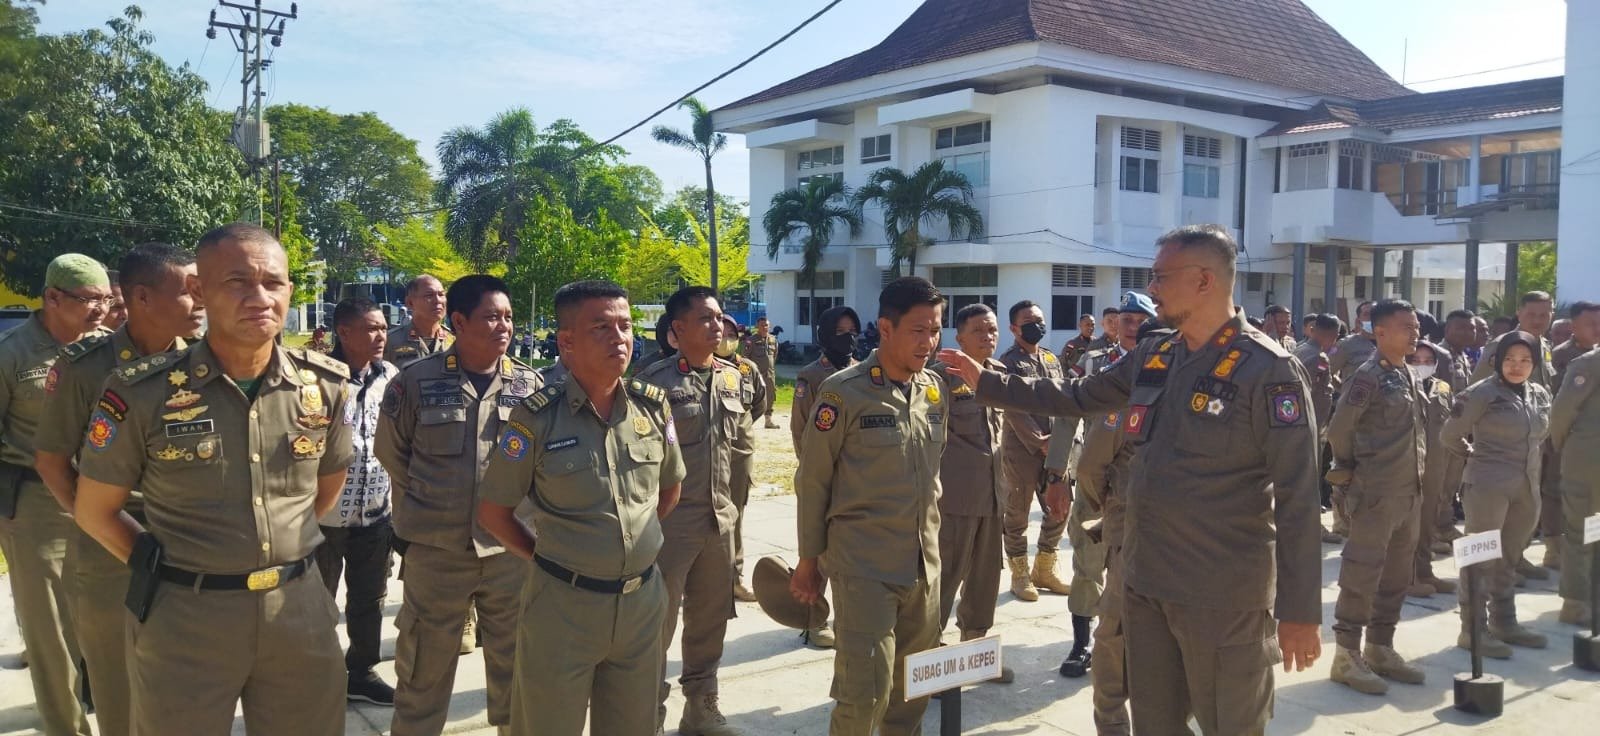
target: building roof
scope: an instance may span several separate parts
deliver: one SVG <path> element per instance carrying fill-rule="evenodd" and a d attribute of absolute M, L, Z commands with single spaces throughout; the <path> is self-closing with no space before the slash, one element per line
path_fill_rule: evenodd
<path fill-rule="evenodd" d="M 1387 131 L 1499 119 L 1507 119 L 1558 111 L 1563 107 L 1563 77 L 1551 77 L 1375 100 L 1345 106 L 1323 103 L 1280 124 L 1265 135 L 1281 135 L 1357 127 L 1366 127 Z"/>
<path fill-rule="evenodd" d="M 1409 92 L 1299 0 L 928 0 L 878 45 L 728 105 L 740 107 L 899 70 L 1022 43 L 1045 42 L 1123 58 L 1171 65 L 1340 98 L 1367 100 L 1400 96 Z"/>

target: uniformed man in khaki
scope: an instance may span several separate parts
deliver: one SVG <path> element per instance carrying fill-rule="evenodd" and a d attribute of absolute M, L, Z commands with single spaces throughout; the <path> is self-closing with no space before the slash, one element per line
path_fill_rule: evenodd
<path fill-rule="evenodd" d="M 1292 332 L 1292 314 L 1288 308 L 1277 304 L 1267 306 L 1264 312 L 1264 323 L 1263 332 L 1271 339 L 1277 340 L 1285 349 L 1293 352 L 1296 345 Z"/>
<path fill-rule="evenodd" d="M 897 736 L 919 733 L 928 698 L 905 699 L 904 657 L 937 646 L 940 561 L 938 542 L 940 481 L 938 470 L 946 441 L 948 406 L 944 381 L 925 368 L 939 341 L 944 297 L 926 279 L 902 276 L 885 287 L 879 298 L 880 347 L 861 363 L 840 371 L 821 384 L 802 448 L 797 496 L 800 559 L 790 584 L 798 601 L 809 605 L 823 593 L 825 573 L 833 588 L 837 641 L 831 697 L 837 702 L 829 721 L 831 736 Z"/>
<path fill-rule="evenodd" d="M 839 370 L 856 364 L 854 353 L 861 328 L 859 318 L 852 308 L 842 305 L 826 309 L 819 317 L 814 333 L 822 350 L 821 357 L 801 370 L 797 378 L 791 407 L 790 430 L 797 458 L 803 457 L 802 446 L 805 429 L 809 424 L 818 389 L 822 382 Z M 808 644 L 821 648 L 832 648 L 835 643 L 835 634 L 826 621 L 820 621 L 802 633 L 802 637 Z"/>
<path fill-rule="evenodd" d="M 493 276 L 473 275 L 452 283 L 446 299 L 456 341 L 450 348 L 411 364 L 388 384 L 373 450 L 391 478 L 395 536 L 405 542 L 400 577 L 405 586 L 397 622 L 394 736 L 438 736 L 448 717 L 465 617 L 474 608 L 483 634 L 489 724 L 504 727 L 510 722 L 512 670 L 519 587 L 526 567 L 477 523 L 476 510 L 484 489 L 483 473 L 502 426 L 514 407 L 540 387 L 538 374 L 506 356 L 512 332 L 512 312 L 506 284 Z"/>
<path fill-rule="evenodd" d="M 1328 351 L 1330 366 L 1336 381 L 1336 388 L 1342 385 L 1354 371 L 1375 353 L 1377 349 L 1372 329 L 1371 310 L 1374 302 L 1364 301 L 1357 308 L 1357 321 L 1352 327 L 1349 335 L 1339 341 L 1332 350 Z"/>
<path fill-rule="evenodd" d="M 677 290 L 664 305 L 679 352 L 676 359 L 657 362 L 635 376 L 638 380 L 662 389 L 667 395 L 687 473 L 677 507 L 662 523 L 665 542 L 657 561 L 668 592 L 667 613 L 662 632 L 663 650 L 657 716 L 664 721 L 670 687 L 665 678 L 666 655 L 677 626 L 678 610 L 683 609 L 680 686 L 686 702 L 679 731 L 689 736 L 735 736 L 743 732 L 730 726 L 720 710 L 717 678 L 728 621 L 733 615 L 733 532 L 739 513 L 731 495 L 733 444 L 752 407 L 754 379 L 713 354 L 722 337 L 722 313 L 714 292 L 709 287 L 691 286 Z"/>
<path fill-rule="evenodd" d="M 1095 319 L 1091 313 L 1080 316 L 1078 324 L 1079 333 L 1067 341 L 1064 345 L 1060 356 L 1062 364 L 1066 366 L 1075 366 L 1084 354 L 1088 352 L 1090 344 L 1097 339 L 1093 334 Z"/>
<path fill-rule="evenodd" d="M 1419 394 L 1423 398 L 1427 448 L 1422 484 L 1422 506 L 1417 541 L 1414 554 L 1414 580 L 1407 592 L 1407 596 L 1425 598 L 1437 593 L 1456 593 L 1456 582 L 1438 578 L 1433 569 L 1434 550 L 1440 546 L 1448 548 L 1448 540 L 1440 533 L 1437 519 L 1449 519 L 1445 522 L 1453 531 L 1454 515 L 1450 504 L 1455 494 L 1446 487 L 1452 478 L 1458 483 L 1463 465 L 1455 454 L 1447 451 L 1440 442 L 1440 432 L 1453 404 L 1454 392 L 1447 377 L 1451 372 L 1451 358 L 1444 347 L 1423 340 L 1406 360 L 1418 380 Z"/>
<path fill-rule="evenodd" d="M 1118 330 L 1120 326 L 1118 319 L 1119 309 L 1115 304 L 1102 310 L 1101 318 L 1102 334 L 1090 341 L 1085 352 L 1108 349 L 1119 342 Z M 1077 365 L 1076 362 L 1067 365 Z"/>
<path fill-rule="evenodd" d="M 34 689 L 34 699 L 45 733 L 89 735 L 90 727 L 79 700 L 77 638 L 71 615 L 71 573 L 65 569 L 70 540 L 77 536 L 70 514 L 63 510 L 34 468 L 35 440 L 42 426 L 49 424 L 44 409 L 49 373 L 61 349 L 90 334 L 98 334 L 111 296 L 106 270 L 96 261 L 80 254 L 62 254 L 47 267 L 42 306 L 22 324 L 0 335 L 0 544 L 9 567 L 10 583 Z"/>
<path fill-rule="evenodd" d="M 1351 374 L 1346 382 L 1326 433 L 1339 483 L 1348 485 L 1346 500 L 1351 529 L 1342 554 L 1334 628 L 1337 646 L 1329 678 L 1366 694 L 1383 694 L 1389 689 L 1385 679 L 1421 685 L 1425 675 L 1394 649 L 1394 633 L 1407 590 L 1413 581 L 1413 559 L 1422 502 L 1422 481 L 1426 456 L 1426 400 L 1405 358 L 1415 350 L 1421 329 L 1413 306 L 1404 300 L 1382 300 L 1370 311 L 1378 352 Z M 1365 628 L 1366 646 L 1361 648 Z"/>
<path fill-rule="evenodd" d="M 50 418 L 35 437 L 37 469 L 64 509 L 70 510 L 75 502 L 77 471 L 74 464 L 107 376 L 155 355 L 183 349 L 201 330 L 205 313 L 188 287 L 196 274 L 193 255 L 168 243 L 148 243 L 137 246 L 121 259 L 118 270 L 129 318 L 114 334 L 91 336 L 63 348 L 47 379 L 44 415 Z M 95 716 L 101 736 L 131 734 L 131 703 L 124 601 L 129 585 L 129 567 L 81 530 L 68 542 L 67 567 L 71 574 L 72 610 L 78 642 L 95 699 Z M 134 490 L 125 511 L 144 525 L 143 496 Z"/>
<path fill-rule="evenodd" d="M 192 282 L 196 299 L 206 304 L 208 335 L 182 352 L 145 357 L 109 377 L 89 422 L 80 462 L 75 510 L 78 523 L 118 559 L 128 559 L 140 534 L 148 533 L 163 550 L 152 605 L 143 623 L 130 623 L 133 731 L 141 734 L 228 733 L 241 699 L 247 733 L 290 736 L 338 736 L 345 729 L 344 668 L 335 628 L 339 617 L 311 557 L 322 539 L 317 520 L 337 501 L 352 454 L 351 428 L 342 421 L 348 396 L 345 365 L 316 352 L 284 349 L 276 344 L 293 294 L 286 253 L 269 232 L 250 224 L 231 224 L 202 235 L 197 247 L 198 278 Z M 144 493 L 147 527 L 124 510 L 133 487 Z"/>
<path fill-rule="evenodd" d="M 1563 385 L 1565 369 L 1571 360 L 1593 350 L 1600 342 L 1600 304 L 1586 301 L 1580 301 L 1574 303 L 1569 309 L 1572 337 L 1552 348 L 1553 389 L 1558 390 Z"/>
<path fill-rule="evenodd" d="M 772 403 L 769 388 L 772 384 L 760 373 L 759 366 L 751 360 L 739 354 L 739 326 L 733 317 L 723 314 L 723 337 L 715 351 L 718 358 L 737 365 L 744 378 L 743 385 L 749 385 L 751 396 L 744 402 L 753 408 L 740 419 L 739 427 L 732 443 L 733 456 L 731 469 L 730 494 L 738 513 L 732 536 L 734 560 L 734 578 L 733 593 L 736 601 L 755 602 L 755 595 L 744 583 L 743 575 L 744 563 L 743 527 L 745 510 L 754 481 L 753 474 L 755 447 L 755 421 L 765 416 L 770 428 L 777 426 L 771 422 L 770 412 Z"/>
<path fill-rule="evenodd" d="M 1030 513 L 1036 498 L 1040 498 L 1050 481 L 1046 463 L 1052 426 L 1050 417 L 1017 411 L 1005 412 L 1006 428 L 1002 444 L 1004 465 L 1008 486 L 1003 525 L 1005 554 L 1011 573 L 1011 592 L 1021 601 L 1037 601 L 1040 587 L 1063 596 L 1071 589 L 1057 574 L 1057 551 L 1067 522 L 1046 513 L 1038 537 L 1036 555 L 1030 568 L 1027 552 L 1027 532 Z M 1030 301 L 1024 300 L 1012 306 L 1008 315 L 1014 343 L 999 359 L 1010 374 L 1060 380 L 1064 375 L 1061 363 L 1041 342 L 1048 333 L 1042 308 Z"/>
<path fill-rule="evenodd" d="M 591 735 L 648 736 L 657 726 L 656 700 L 646 695 L 659 688 L 662 625 L 666 615 L 666 589 L 654 563 L 665 539 L 658 519 L 672 512 L 686 471 L 664 391 L 637 380 L 622 380 L 631 358 L 632 328 L 626 291 L 609 282 L 587 281 L 566 285 L 555 296 L 558 344 L 571 374 L 523 401 L 506 422 L 488 469 L 478 513 L 481 523 L 517 557 L 535 560 L 527 569 L 517 634 L 515 691 L 510 732 L 522 736 L 579 736 L 588 715 Z M 531 500 L 533 531 L 513 514 L 513 507 Z"/>
<path fill-rule="evenodd" d="M 1586 626 L 1590 621 L 1590 554 L 1581 554 L 1583 519 L 1600 512 L 1600 454 L 1594 451 L 1600 444 L 1600 394 L 1595 390 L 1600 384 L 1600 351 L 1591 350 L 1567 363 L 1562 388 L 1555 397 L 1550 420 L 1550 438 L 1560 455 L 1563 466 L 1561 478 L 1567 546 L 1576 552 L 1568 556 L 1561 572 L 1560 591 L 1563 603 L 1559 618 L 1560 622 Z M 1600 317 L 1600 312 L 1590 311 L 1574 322 Z"/>
<path fill-rule="evenodd" d="M 1318 536 L 1317 447 L 1304 371 L 1282 347 L 1249 326 L 1232 301 L 1237 246 L 1223 227 L 1209 225 L 1183 227 L 1160 238 L 1149 291 L 1163 320 L 1178 330 L 1176 337 L 1146 341 L 1109 371 L 1071 381 L 1026 378 L 985 371 L 953 350 L 939 354 L 978 386 L 979 400 L 1006 408 L 1100 417 L 1127 406 L 1124 431 L 1138 448 L 1132 461 L 1124 555 L 1127 571 L 1124 607 L 1133 721 L 1152 734 L 1183 733 L 1191 713 L 1205 734 L 1262 734 L 1272 711 L 1272 666 L 1281 660 L 1302 670 L 1319 656 L 1321 562 Z"/>
<path fill-rule="evenodd" d="M 402 368 L 413 362 L 448 349 L 453 344 L 454 335 L 446 329 L 446 289 L 440 280 L 431 275 L 423 274 L 411 280 L 406 287 L 405 303 L 412 318 L 390 330 L 386 340 L 384 359 Z"/>
<path fill-rule="evenodd" d="M 1000 579 L 998 562 L 1002 553 L 1001 514 L 1004 508 L 1006 488 L 1000 448 L 1003 424 L 1002 411 L 977 404 L 973 389 L 935 363 L 928 368 L 945 383 L 943 391 L 948 398 L 948 440 L 940 462 L 940 499 L 939 555 L 941 562 L 939 608 L 941 632 L 954 610 L 962 641 L 985 637 L 993 626 Z M 993 309 L 979 302 L 960 309 L 953 319 L 957 343 L 965 353 L 996 371 L 1005 367 L 992 358 L 998 344 L 999 324 Z M 1010 667 L 1004 667 L 998 682 L 1009 683 L 1015 679 Z M 955 604 L 959 592 L 960 607 Z"/>
<path fill-rule="evenodd" d="M 742 339 L 740 353 L 756 367 L 760 380 L 764 383 L 765 401 L 760 413 L 765 417 L 765 427 L 769 429 L 778 427 L 772 416 L 773 401 L 776 393 L 776 381 L 775 368 L 778 350 L 778 342 L 775 336 L 770 333 L 770 320 L 764 315 L 756 319 L 753 332 Z"/>

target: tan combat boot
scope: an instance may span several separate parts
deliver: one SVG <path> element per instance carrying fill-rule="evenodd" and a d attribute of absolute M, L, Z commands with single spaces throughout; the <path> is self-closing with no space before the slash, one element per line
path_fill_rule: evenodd
<path fill-rule="evenodd" d="M 1481 656 L 1496 659 L 1511 659 L 1513 651 L 1510 645 L 1498 639 L 1486 631 L 1480 631 L 1479 638 L 1479 652 Z M 1457 647 L 1470 651 L 1471 647 L 1469 633 L 1464 626 L 1458 637 Z"/>
<path fill-rule="evenodd" d="M 1384 695 L 1388 689 L 1388 684 L 1371 670 L 1360 654 L 1352 649 L 1336 645 L 1335 657 L 1330 670 L 1330 680 L 1343 684 L 1359 692 L 1372 695 Z"/>
<path fill-rule="evenodd" d="M 1534 564 L 1525 557 L 1516 562 L 1515 573 L 1525 579 L 1542 581 L 1550 578 L 1550 571 L 1542 567 Z"/>
<path fill-rule="evenodd" d="M 465 621 L 458 652 L 461 656 L 473 653 L 477 647 L 477 640 L 476 629 L 477 617 L 475 609 L 469 608 Z"/>
<path fill-rule="evenodd" d="M 1053 551 L 1041 551 L 1035 557 L 1031 574 L 1031 582 L 1036 589 L 1044 590 L 1061 595 L 1070 595 L 1070 585 L 1058 577 L 1056 564 L 1057 554 Z"/>
<path fill-rule="evenodd" d="M 1039 592 L 1030 579 L 1030 574 L 1027 557 L 1023 555 L 1009 558 L 1008 562 L 1011 572 L 1011 591 L 1018 600 L 1033 602 L 1038 600 Z"/>
<path fill-rule="evenodd" d="M 728 724 L 727 720 L 720 711 L 718 695 L 714 693 L 708 693 L 701 696 L 689 698 L 686 703 L 684 712 L 679 725 L 679 733 L 683 736 L 744 736 L 742 731 Z"/>
<path fill-rule="evenodd" d="M 1491 623 L 1488 628 L 1491 635 L 1509 645 L 1534 649 L 1545 649 L 1548 645 L 1547 638 L 1543 635 L 1533 631 L 1511 620 L 1511 622 L 1500 624 Z"/>
<path fill-rule="evenodd" d="M 1416 598 L 1428 598 L 1438 592 L 1435 587 L 1418 579 L 1418 581 L 1409 586 L 1406 593 L 1407 597 Z"/>
<path fill-rule="evenodd" d="M 1363 657 L 1370 670 L 1381 677 L 1407 684 L 1424 684 L 1426 674 L 1419 668 L 1409 663 L 1391 646 L 1368 643 L 1363 650 Z"/>
<path fill-rule="evenodd" d="M 1561 570 L 1563 547 L 1563 538 L 1558 536 L 1545 536 L 1544 540 L 1545 550 L 1542 562 L 1543 567 L 1553 570 Z"/>
<path fill-rule="evenodd" d="M 1453 594 L 1457 592 L 1457 586 L 1456 582 L 1435 577 L 1429 577 L 1427 578 L 1418 578 L 1417 582 L 1421 583 L 1425 583 L 1433 588 L 1436 593 L 1445 594 Z"/>
<path fill-rule="evenodd" d="M 832 649 L 835 645 L 835 635 L 830 625 L 825 622 L 804 632 L 803 637 L 806 643 L 814 647 L 826 649 Z"/>
<path fill-rule="evenodd" d="M 1564 600 L 1558 618 L 1561 623 L 1579 626 L 1587 626 L 1591 620 L 1591 610 L 1588 605 L 1578 601 L 1570 600 Z"/>
<path fill-rule="evenodd" d="M 737 601 L 746 602 L 753 602 L 757 600 L 755 594 L 747 587 L 742 579 L 736 579 L 733 588 L 733 596 Z"/>
<path fill-rule="evenodd" d="M 1324 525 L 1321 530 L 1321 539 L 1324 544 L 1343 544 L 1345 541 L 1345 537 L 1330 530 Z"/>

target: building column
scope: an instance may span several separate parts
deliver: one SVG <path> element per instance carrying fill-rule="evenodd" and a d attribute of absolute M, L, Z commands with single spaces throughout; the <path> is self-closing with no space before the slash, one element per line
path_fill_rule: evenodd
<path fill-rule="evenodd" d="M 1465 308 L 1477 312 L 1479 297 L 1479 239 L 1471 238 L 1465 242 L 1465 256 L 1464 273 L 1465 279 L 1463 300 Z"/>
<path fill-rule="evenodd" d="M 1415 274 L 1414 269 L 1414 250 L 1407 249 L 1402 252 L 1402 258 L 1400 268 L 1400 295 L 1402 299 L 1413 303 Z"/>
<path fill-rule="evenodd" d="M 1513 302 L 1511 301 L 1520 295 L 1519 280 L 1520 276 L 1518 263 L 1519 259 L 1520 243 L 1508 242 L 1505 248 L 1505 264 L 1503 293 L 1508 306 Z"/>
<path fill-rule="evenodd" d="M 1292 282 L 1291 289 L 1291 312 L 1298 318 L 1293 321 L 1292 327 L 1298 337 L 1303 337 L 1299 318 L 1307 311 L 1306 287 L 1308 264 L 1308 254 L 1309 246 L 1305 243 L 1294 243 L 1293 248 Z"/>
<path fill-rule="evenodd" d="M 1337 248 L 1330 244 L 1325 246 L 1324 269 L 1324 297 L 1325 301 L 1324 312 L 1330 314 L 1338 315 L 1338 287 L 1339 281 L 1338 264 L 1339 258 Z"/>
<path fill-rule="evenodd" d="M 1387 249 L 1381 248 L 1373 248 L 1370 253 L 1373 260 L 1372 271 L 1372 285 L 1368 291 L 1368 299 L 1375 302 L 1382 299 L 1387 298 L 1386 281 L 1386 259 Z"/>

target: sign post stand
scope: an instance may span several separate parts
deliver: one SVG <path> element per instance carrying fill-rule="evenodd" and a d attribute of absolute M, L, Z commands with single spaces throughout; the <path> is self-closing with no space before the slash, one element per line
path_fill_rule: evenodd
<path fill-rule="evenodd" d="M 1459 710 L 1488 717 L 1499 716 L 1503 710 L 1504 682 L 1502 678 L 1484 673 L 1481 652 L 1481 631 L 1484 627 L 1482 605 L 1478 601 L 1481 563 L 1503 558 L 1499 530 L 1463 536 L 1453 542 L 1454 555 L 1462 575 L 1461 581 L 1468 612 L 1466 623 L 1469 630 L 1471 661 L 1471 673 L 1457 673 L 1454 678 L 1454 707 Z"/>
<path fill-rule="evenodd" d="M 1590 671 L 1600 671 L 1600 512 L 1584 519 L 1582 540 L 1584 545 L 1588 547 L 1591 555 L 1590 580 L 1590 632 L 1586 635 L 1581 631 L 1573 636 L 1573 662 L 1576 667 Z"/>

